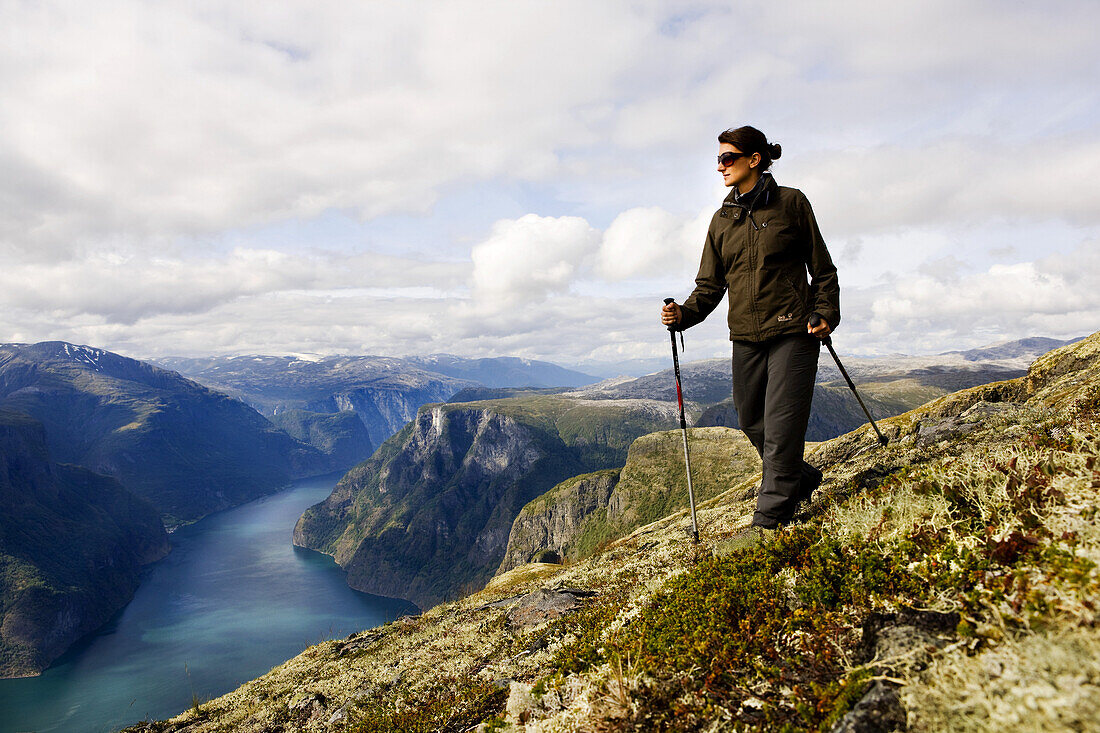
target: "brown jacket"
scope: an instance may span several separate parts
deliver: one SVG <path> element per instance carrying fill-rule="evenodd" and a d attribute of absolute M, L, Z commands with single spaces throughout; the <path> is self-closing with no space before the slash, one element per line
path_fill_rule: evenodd
<path fill-rule="evenodd" d="M 703 321 L 721 301 L 725 290 L 729 291 L 728 322 L 731 340 L 758 342 L 785 334 L 806 333 L 810 314 L 815 311 L 834 329 L 840 324 L 839 289 L 836 269 L 823 241 L 810 205 L 804 194 L 796 189 L 778 186 L 770 177 L 749 210 L 738 204 L 732 191 L 712 219 L 703 250 L 695 289 L 682 306 L 682 321 L 676 326 L 681 331 Z"/>

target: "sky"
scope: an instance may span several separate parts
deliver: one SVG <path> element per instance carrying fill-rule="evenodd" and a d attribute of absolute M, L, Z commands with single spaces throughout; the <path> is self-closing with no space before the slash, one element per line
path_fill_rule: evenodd
<path fill-rule="evenodd" d="M 816 2 L 525 2 L 181 2 L 0 0 L 0 342 L 71 341 L 142 358 L 245 353 L 521 356 L 598 370 L 665 356 L 670 344 L 657 315 L 663 298 L 690 294 L 708 221 L 726 193 L 715 167 L 719 131 L 751 123 L 784 148 L 774 178 L 807 194 L 839 271 L 843 320 L 833 338 L 839 352 L 857 355 L 936 353 L 1029 336 L 1072 337 L 1100 330 L 1100 78 L 1100 3 L 931 0 Z M 686 334 L 686 360 L 729 355 L 724 306 Z"/>

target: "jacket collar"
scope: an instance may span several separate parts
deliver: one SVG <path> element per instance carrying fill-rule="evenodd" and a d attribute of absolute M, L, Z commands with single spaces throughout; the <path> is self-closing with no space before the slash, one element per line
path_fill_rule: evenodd
<path fill-rule="evenodd" d="M 735 185 L 722 204 L 724 215 L 738 221 L 744 213 L 754 211 L 766 206 L 775 199 L 776 193 L 778 187 L 771 173 L 766 170 L 761 176 L 754 188 L 742 196 Z"/>

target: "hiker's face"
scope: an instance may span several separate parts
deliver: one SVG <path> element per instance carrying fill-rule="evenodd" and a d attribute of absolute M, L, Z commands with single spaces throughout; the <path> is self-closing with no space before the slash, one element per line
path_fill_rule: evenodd
<path fill-rule="evenodd" d="M 755 168 L 759 163 L 759 155 L 754 153 L 750 156 L 746 156 L 736 147 L 728 143 L 720 143 L 719 152 L 719 157 L 727 153 L 733 154 L 737 158 L 724 166 L 720 161 L 717 170 L 722 175 L 724 185 L 728 187 L 741 184 L 750 178 Z"/>

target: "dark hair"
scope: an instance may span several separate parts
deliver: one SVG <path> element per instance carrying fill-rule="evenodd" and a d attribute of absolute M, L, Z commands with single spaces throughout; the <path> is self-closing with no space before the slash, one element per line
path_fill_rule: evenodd
<path fill-rule="evenodd" d="M 718 142 L 733 145 L 741 152 L 750 155 L 754 153 L 759 153 L 762 159 L 761 166 L 761 171 L 770 169 L 772 161 L 781 157 L 782 147 L 777 143 L 768 143 L 765 135 L 759 130 L 751 126 L 744 126 L 734 129 L 727 129 L 718 136 Z"/>

